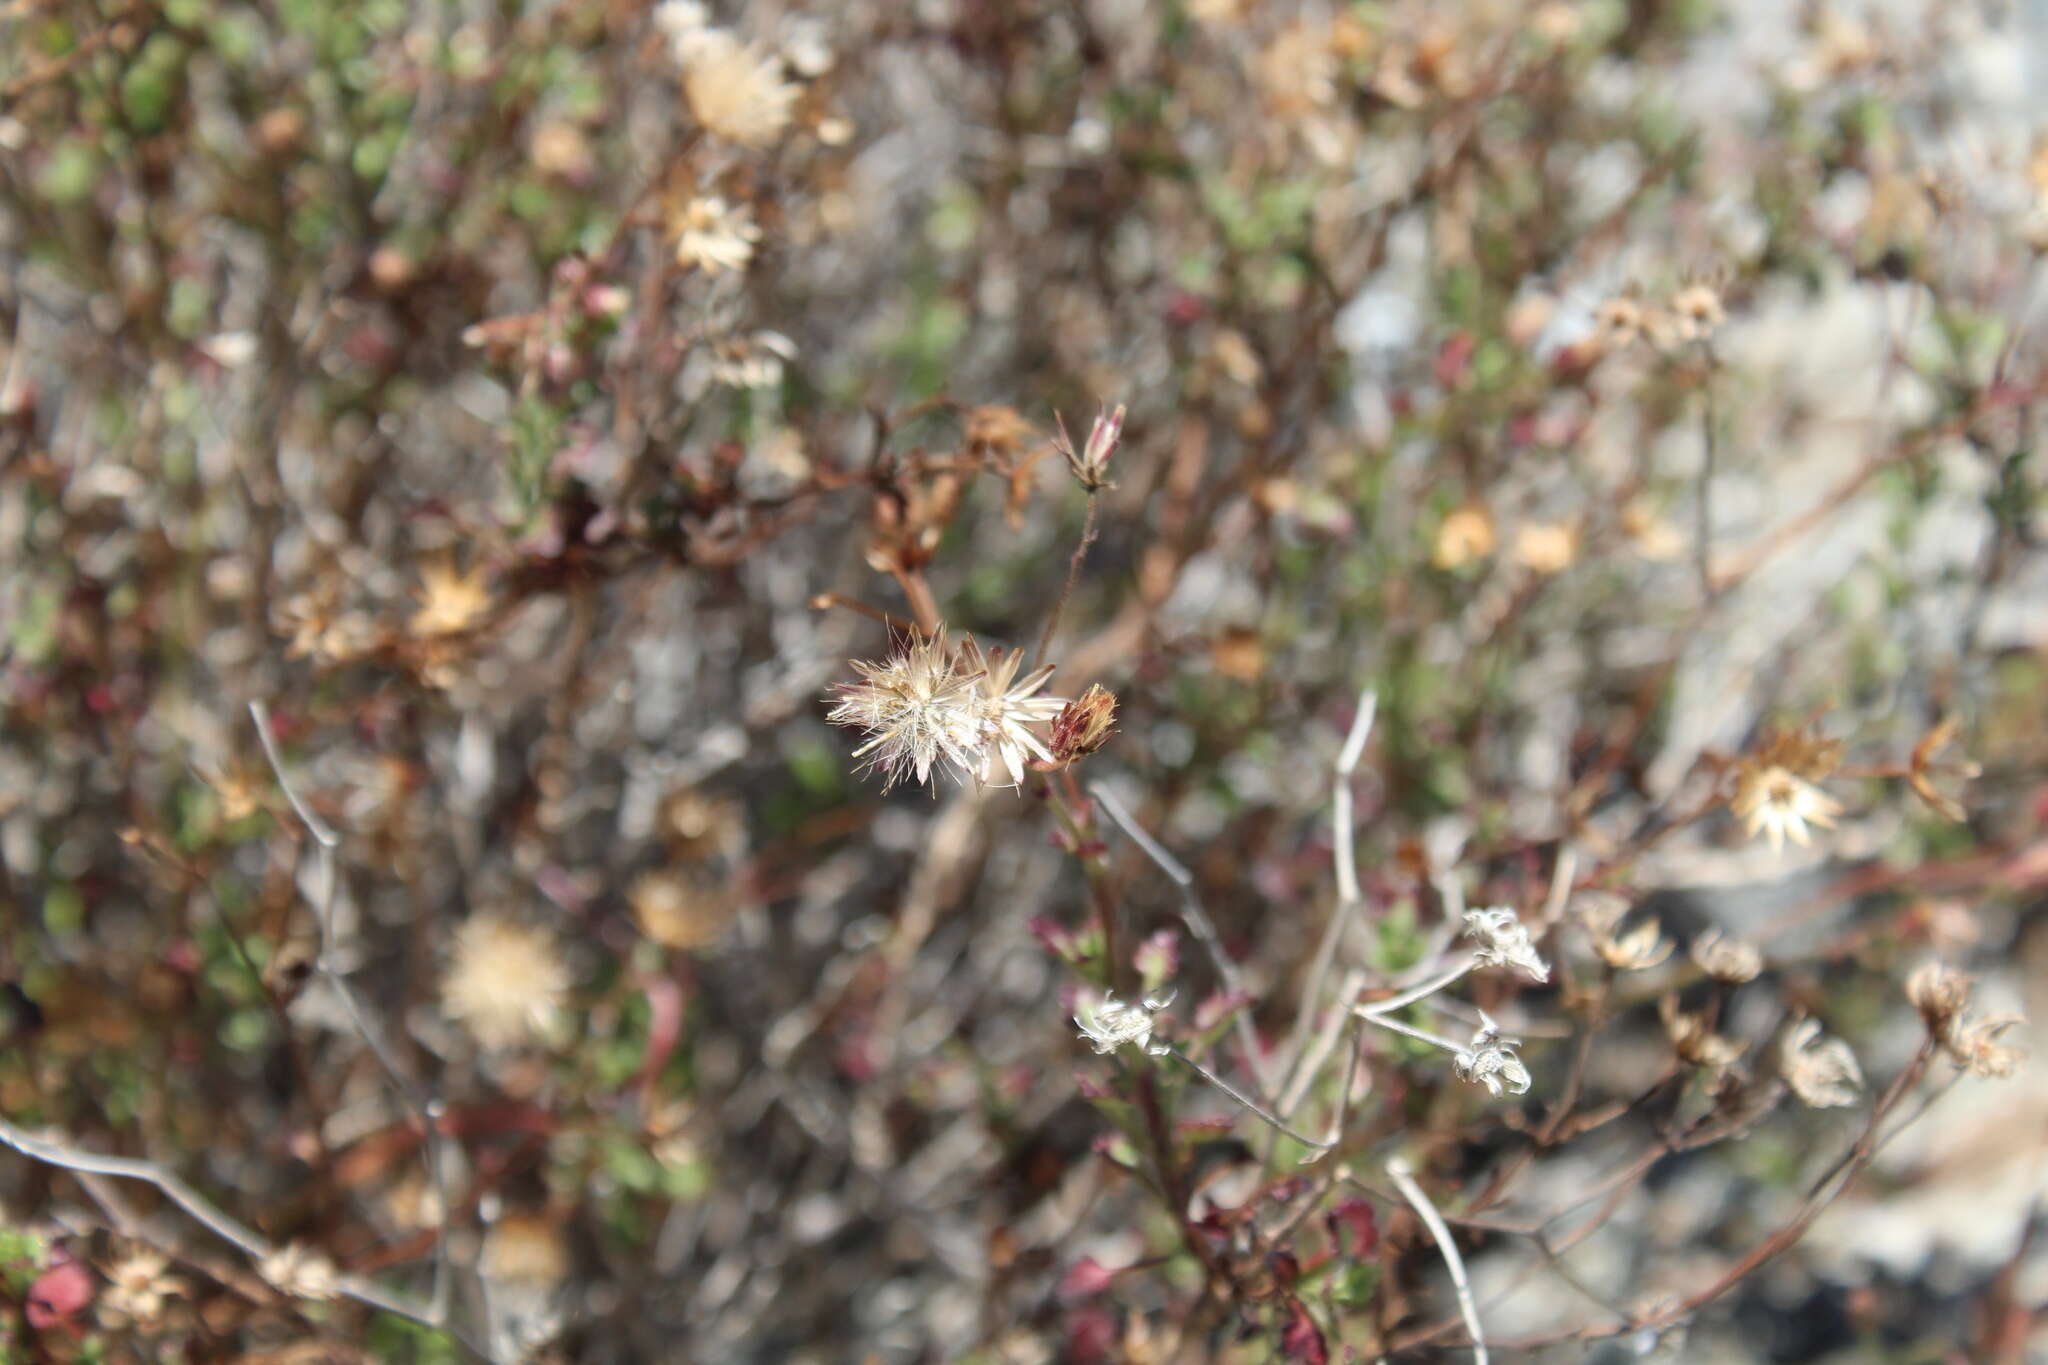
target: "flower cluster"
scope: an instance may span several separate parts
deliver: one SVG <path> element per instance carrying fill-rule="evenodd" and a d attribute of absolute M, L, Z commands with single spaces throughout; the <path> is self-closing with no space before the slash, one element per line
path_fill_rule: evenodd
<path fill-rule="evenodd" d="M 1976 1076 L 1995 1079 L 2009 1078 L 2017 1069 L 2023 1053 L 2000 1039 L 2024 1021 L 2018 1016 L 2002 1015 L 1971 1023 L 1970 1014 L 1974 985 L 1973 978 L 1933 960 L 1916 969 L 1906 983 L 1906 995 L 1921 1015 L 1930 1037 L 1956 1065 Z"/>
<path fill-rule="evenodd" d="M 1091 1043 L 1097 1055 L 1108 1055 L 1125 1046 L 1135 1046 L 1150 1055 L 1164 1055 L 1167 1050 L 1164 1045 L 1154 1045 L 1151 1041 L 1156 1024 L 1156 1014 L 1167 1002 L 1149 998 L 1140 1003 L 1119 1002 L 1111 992 L 1092 1008 L 1085 1007 L 1072 1017 L 1081 1038 Z"/>
<path fill-rule="evenodd" d="M 1021 653 L 984 649 L 970 637 L 957 651 L 949 649 L 942 630 L 934 635 L 915 637 L 884 663 L 853 662 L 862 681 L 842 686 L 840 700 L 827 717 L 832 723 L 862 729 L 869 737 L 854 757 L 868 756 L 890 787 L 909 773 L 925 784 L 940 763 L 950 763 L 963 779 L 994 785 L 1020 786 L 1030 761 L 1054 762 L 1054 755 L 1034 728 L 1057 719 L 1069 704 L 1065 699 L 1039 695 L 1054 669 L 1046 664 L 1019 678 Z"/>
<path fill-rule="evenodd" d="M 1521 1041 L 1502 1036 L 1498 1024 L 1484 1012 L 1480 1011 L 1481 1025 L 1468 1045 L 1453 1056 L 1453 1069 L 1460 1079 L 1484 1086 L 1493 1097 L 1525 1094 L 1532 1085 L 1530 1074 L 1516 1053 Z"/>
<path fill-rule="evenodd" d="M 1808 1018 L 1794 1025 L 1784 1038 L 1779 1053 L 1779 1069 L 1785 1081 L 1802 1102 L 1814 1108 L 1844 1107 L 1855 1103 L 1864 1081 L 1853 1051 L 1841 1039 L 1823 1036 L 1820 1021 Z"/>
<path fill-rule="evenodd" d="M 1729 806 L 1751 838 L 1765 834 L 1775 851 L 1781 851 L 1787 840 L 1804 848 L 1810 844 L 1810 825 L 1831 828 L 1843 807 L 1816 785 L 1832 773 L 1840 761 L 1841 743 L 1823 740 L 1804 730 L 1776 732 L 1754 753 L 1742 759 L 1737 767 L 1737 784 Z"/>
<path fill-rule="evenodd" d="M 1549 967 L 1535 950 L 1528 930 L 1511 908 L 1497 906 L 1465 912 L 1463 935 L 1477 940 L 1476 960 L 1478 965 L 1513 967 L 1526 973 L 1537 982 L 1548 981 Z"/>

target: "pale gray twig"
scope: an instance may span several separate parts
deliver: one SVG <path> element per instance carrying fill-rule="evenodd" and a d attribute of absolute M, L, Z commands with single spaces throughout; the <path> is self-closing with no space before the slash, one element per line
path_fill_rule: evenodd
<path fill-rule="evenodd" d="M 1175 885 L 1182 901 L 1182 917 L 1191 932 L 1209 954 L 1224 990 L 1234 996 L 1244 996 L 1241 976 L 1234 961 L 1228 955 L 1195 890 L 1193 875 L 1144 829 L 1108 788 L 1097 782 L 1088 789 L 1109 816 Z M 1240 1046 L 1262 1096 L 1269 1091 L 1264 1060 L 1248 1009 L 1241 1006 L 1234 1011 L 1234 1025 Z"/>
<path fill-rule="evenodd" d="M 1396 1156 L 1387 1163 L 1388 1174 L 1434 1238 L 1447 1266 L 1460 1310 L 1472 1341 L 1476 1365 L 1488 1365 L 1489 1358 L 1479 1318 L 1461 1256 L 1450 1231 L 1422 1188 L 1413 1178 L 1412 1169 L 1404 1158 Z"/>
<path fill-rule="evenodd" d="M 259 1263 L 275 1255 L 277 1248 L 261 1235 L 224 1212 L 176 1175 L 153 1161 L 86 1152 L 50 1138 L 35 1135 L 6 1120 L 0 1118 L 0 1141 L 31 1159 L 80 1174 L 130 1179 L 151 1185 L 194 1220 Z M 442 1314 L 354 1275 L 340 1273 L 334 1281 L 335 1292 L 370 1307 L 434 1329 L 448 1330 Z M 470 1340 L 450 1331 L 464 1346 L 480 1355 L 484 1354 Z"/>
<path fill-rule="evenodd" d="M 337 992 L 357 1032 L 421 1132 L 423 1158 L 441 1222 L 435 1238 L 434 1276 L 429 1308 L 434 1326 L 445 1324 L 449 1302 L 448 1223 L 451 1215 L 439 1129 L 442 1106 L 436 1096 L 421 1098 L 407 1080 L 334 960 L 332 949 L 333 900 L 338 884 L 337 853 L 341 837 L 302 801 L 290 780 L 270 730 L 268 707 L 259 698 L 248 705 L 261 745 L 281 791 L 316 843 L 321 883 L 320 895 L 314 905 L 320 942 L 315 969 Z"/>
<path fill-rule="evenodd" d="M 1361 692 L 1353 721 L 1332 771 L 1332 855 L 1339 895 L 1316 949 L 1287 1050 L 1293 1066 L 1284 1090 L 1293 1091 L 1309 1074 L 1303 1066 L 1308 1031 L 1318 1016 L 1321 992 L 1338 946 L 1360 903 L 1355 851 L 1354 807 L 1351 783 L 1373 725 L 1377 707 L 1377 691 L 1369 687 Z"/>

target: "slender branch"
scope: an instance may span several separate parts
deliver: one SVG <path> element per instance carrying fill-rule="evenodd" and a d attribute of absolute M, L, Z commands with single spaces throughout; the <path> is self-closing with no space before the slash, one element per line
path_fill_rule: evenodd
<path fill-rule="evenodd" d="M 1082 564 L 1097 535 L 1098 493 L 1091 488 L 1087 496 L 1085 517 L 1082 535 L 1069 560 L 1068 571 L 1061 591 L 1041 633 L 1035 657 L 1038 663 L 1045 663 L 1066 606 L 1077 583 Z"/>
<path fill-rule="evenodd" d="M 1254 1099 L 1239 1090 L 1218 1074 L 1177 1048 L 1167 1046 L 1161 1055 L 1170 1056 L 1183 1063 L 1234 1101 L 1281 1134 L 1312 1149 L 1311 1154 L 1303 1158 L 1303 1164 L 1308 1164 L 1318 1159 L 1335 1145 L 1341 1136 L 1342 1116 L 1340 1112 L 1338 1130 L 1328 1139 L 1317 1139 L 1297 1131 Z M 1350 1079 L 1347 1075 L 1346 1086 L 1346 1108 L 1349 1100 Z"/>
<path fill-rule="evenodd" d="M 1478 963 L 1477 955 L 1469 955 L 1460 962 L 1439 976 L 1389 998 L 1355 1006 L 1353 1010 L 1361 1016 L 1382 1023 L 1386 1022 L 1381 1016 L 1413 1004 L 1450 986 L 1474 970 Z"/>
<path fill-rule="evenodd" d="M 1703 343 L 1708 369 L 1702 392 L 1702 413 L 1703 455 L 1697 494 L 1696 565 L 1703 595 L 1710 602 L 1719 595 L 1720 587 L 1713 572 L 1712 557 L 1713 522 L 1712 485 L 1718 462 L 1718 447 L 1714 395 L 1715 355 L 1710 344 Z"/>
<path fill-rule="evenodd" d="M 1416 1028 L 1396 1020 L 1368 1013 L 1361 1008 L 1357 1012 L 1360 1018 L 1392 1031 L 1433 1045 L 1443 1050 L 1462 1055 L 1466 1050 L 1462 1045 L 1426 1030 Z"/>
<path fill-rule="evenodd" d="M 1092 783 L 1088 792 L 1117 825 L 1176 886 L 1180 895 L 1182 918 L 1192 935 L 1207 951 L 1225 991 L 1234 996 L 1245 995 L 1241 975 L 1197 896 L 1193 874 L 1148 833 L 1105 785 Z M 1270 1090 L 1264 1059 L 1249 1012 L 1241 1007 L 1234 1012 L 1234 1026 L 1241 1050 L 1262 1094 Z"/>
<path fill-rule="evenodd" d="M 153 1161 L 85 1152 L 46 1137 L 39 1137 L 6 1120 L 0 1118 L 0 1142 L 33 1160 L 84 1175 L 132 1179 L 152 1186 L 194 1220 L 259 1263 L 275 1255 L 277 1248 L 261 1235 L 227 1214 L 173 1173 Z M 335 1291 L 342 1296 L 430 1328 L 448 1330 L 443 1316 L 403 1295 L 383 1289 L 357 1276 L 342 1273 L 335 1279 Z M 475 1355 L 489 1356 L 461 1334 L 450 1333 Z"/>
<path fill-rule="evenodd" d="M 1303 1054 L 1307 1032 L 1318 1012 L 1318 1002 L 1338 946 L 1361 901 L 1356 867 L 1354 810 L 1351 782 L 1374 723 L 1377 706 L 1377 691 L 1370 687 L 1361 692 L 1353 721 L 1332 771 L 1332 855 L 1339 894 L 1315 953 L 1286 1053 L 1295 1059 L 1288 1089 L 1301 1078 Z"/>
<path fill-rule="evenodd" d="M 332 948 L 333 903 L 339 880 L 337 855 L 341 837 L 303 802 L 290 780 L 271 732 L 267 707 L 260 698 L 248 704 L 266 758 L 285 797 L 318 846 L 317 859 L 321 891 L 314 905 L 319 937 L 315 969 L 337 992 L 355 1029 L 421 1132 L 422 1152 L 440 1223 L 434 1242 L 434 1275 L 429 1310 L 435 1326 L 443 1324 L 447 1316 L 451 1280 L 448 1256 L 448 1221 L 451 1214 L 439 1128 L 442 1106 L 437 1096 L 421 1097 L 404 1076 L 394 1056 L 368 1018 L 357 995 L 335 963 Z"/>
<path fill-rule="evenodd" d="M 1422 1188 L 1413 1178 L 1411 1168 L 1404 1158 L 1397 1156 L 1386 1164 L 1389 1176 L 1423 1222 L 1436 1242 L 1448 1269 L 1459 1307 L 1471 1339 L 1476 1365 L 1488 1365 L 1489 1357 L 1476 1307 L 1461 1256 L 1450 1231 Z"/>

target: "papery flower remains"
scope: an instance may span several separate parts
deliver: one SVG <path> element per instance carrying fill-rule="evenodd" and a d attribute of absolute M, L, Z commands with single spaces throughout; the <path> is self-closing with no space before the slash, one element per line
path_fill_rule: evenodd
<path fill-rule="evenodd" d="M 1067 705 L 1066 699 L 1038 695 L 1054 669 L 1046 664 L 1019 679 L 1021 653 L 987 650 L 969 638 L 954 652 L 941 633 L 915 638 L 884 663 L 853 662 L 862 681 L 845 685 L 828 721 L 864 730 L 870 738 L 853 756 L 867 758 L 891 787 L 909 773 L 925 784 L 939 765 L 950 762 L 961 778 L 994 785 L 1020 785 L 1031 760 L 1052 761 L 1052 753 L 1032 727 L 1053 721 Z"/>
<path fill-rule="evenodd" d="M 1521 1041 L 1501 1036 L 1499 1025 L 1481 1010 L 1481 1026 L 1467 1047 L 1457 1052 L 1453 1059 L 1453 1069 L 1460 1079 L 1484 1086 L 1493 1097 L 1524 1094 L 1532 1087 L 1530 1074 L 1516 1053 Z"/>
<path fill-rule="evenodd" d="M 1548 981 L 1548 966 L 1535 950 L 1528 930 L 1511 908 L 1498 906 L 1465 912 L 1463 935 L 1477 941 L 1476 960 L 1479 966 L 1503 966 L 1519 969 L 1538 982 Z"/>
<path fill-rule="evenodd" d="M 1823 1036 L 1821 1022 L 1810 1018 L 1798 1022 L 1784 1038 L 1779 1054 L 1779 1069 L 1786 1082 L 1803 1103 L 1816 1108 L 1849 1106 L 1856 1102 L 1863 1083 L 1861 1070 L 1851 1049 L 1841 1039 Z"/>
<path fill-rule="evenodd" d="M 1081 1037 L 1092 1045 L 1097 1055 L 1108 1055 L 1125 1046 L 1136 1046 L 1150 1055 L 1164 1055 L 1168 1049 L 1163 1045 L 1152 1045 L 1156 1011 L 1165 1007 L 1166 1001 L 1148 998 L 1141 1003 L 1118 1002 L 1112 992 L 1091 1009 L 1085 1007 L 1072 1017 Z"/>

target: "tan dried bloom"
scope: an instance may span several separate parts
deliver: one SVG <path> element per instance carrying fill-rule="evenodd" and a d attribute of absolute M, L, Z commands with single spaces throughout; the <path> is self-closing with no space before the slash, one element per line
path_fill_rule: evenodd
<path fill-rule="evenodd" d="M 1694 284 L 1681 290 L 1672 297 L 1669 307 L 1679 338 L 1686 340 L 1704 339 L 1725 323 L 1726 317 L 1722 302 L 1717 292 L 1705 284 Z"/>
<path fill-rule="evenodd" d="M 746 337 L 726 337 L 711 343 L 711 375 L 714 380 L 729 387 L 752 389 L 773 388 L 782 382 L 786 361 L 796 356 L 796 345 L 781 333 L 763 330 Z"/>
<path fill-rule="evenodd" d="M 721 271 L 743 271 L 751 260 L 755 245 L 762 235 L 746 205 L 730 205 L 720 196 L 701 196 L 690 199 L 682 208 L 671 228 L 677 237 L 676 260 L 681 266 L 715 274 Z"/>
<path fill-rule="evenodd" d="M 677 857 L 703 859 L 734 852 L 744 843 L 746 831 L 745 812 L 739 801 L 729 796 L 712 794 L 693 787 L 682 787 L 668 794 L 660 805 L 659 830 Z"/>
<path fill-rule="evenodd" d="M 715 941 L 732 921 L 736 908 L 733 897 L 724 888 L 671 871 L 660 870 L 646 873 L 634 882 L 627 896 L 636 923 L 649 940 L 676 950 L 695 950 Z"/>
<path fill-rule="evenodd" d="M 1690 949 L 1690 957 L 1709 977 L 1727 984 L 1741 984 L 1754 979 L 1762 969 L 1762 956 L 1756 946 L 1744 940 L 1726 936 L 1719 929 L 1711 929 L 1696 937 Z"/>
<path fill-rule="evenodd" d="M 1820 1021 L 1809 1018 L 1796 1023 L 1784 1038 L 1779 1051 L 1779 1070 L 1785 1081 L 1803 1103 L 1816 1108 L 1849 1106 L 1857 1101 L 1864 1079 L 1852 1050 L 1841 1039 L 1823 1036 Z"/>
<path fill-rule="evenodd" d="M 486 570 L 478 567 L 464 574 L 446 562 L 427 565 L 422 571 L 419 606 L 409 622 L 411 633 L 420 638 L 435 638 L 464 633 L 472 628 L 489 612 L 492 602 Z"/>
<path fill-rule="evenodd" d="M 780 58 L 758 45 L 744 45 L 727 30 L 698 28 L 683 31 L 674 38 L 675 53 L 683 68 L 683 89 L 692 114 L 708 131 L 743 146 L 759 149 L 773 144 L 789 126 L 800 89 L 784 80 Z"/>
<path fill-rule="evenodd" d="M 1523 526 L 1518 533 L 1515 548 L 1517 562 L 1537 573 L 1549 575 L 1561 572 L 1571 566 L 1577 556 L 1577 535 L 1572 527 L 1563 523 L 1532 523 Z"/>
<path fill-rule="evenodd" d="M 165 1256 L 145 1248 L 126 1257 L 107 1270 L 108 1285 L 97 1301 L 98 1314 L 105 1325 L 118 1328 L 132 1324 L 145 1328 L 153 1326 L 162 1317 L 165 1299 L 186 1293 L 186 1287 L 181 1278 L 168 1274 L 169 1262 Z"/>
<path fill-rule="evenodd" d="M 562 1236 L 560 1220 L 541 1214 L 523 1213 L 502 1215 L 486 1234 L 479 1262 L 479 1271 L 491 1280 L 551 1288 L 566 1279 L 569 1269 L 569 1250 Z"/>
<path fill-rule="evenodd" d="M 1744 1045 L 1715 1032 L 1705 1014 L 1681 1012 L 1676 995 L 1666 995 L 1659 1002 L 1659 1012 L 1664 1028 L 1676 1054 L 1687 1064 L 1710 1071 L 1723 1071 L 1735 1066 L 1745 1049 Z"/>
<path fill-rule="evenodd" d="M 1948 1050 L 1956 1063 L 1974 1076 L 1991 1079 L 2008 1079 L 2014 1074 L 2025 1054 L 2020 1049 L 1997 1041 L 2003 1034 L 2025 1021 L 2017 1016 L 1999 1016 L 1967 1028 L 1958 1028 Z"/>
<path fill-rule="evenodd" d="M 1906 982 L 1904 993 L 1922 1017 L 1930 1037 L 1943 1042 L 1952 1036 L 1955 1026 L 1969 1007 L 1974 988 L 1974 979 L 1936 960 L 1929 960 L 1915 969 Z"/>
<path fill-rule="evenodd" d="M 552 934 L 489 912 L 472 915 L 455 932 L 452 959 L 442 981 L 442 1009 L 486 1048 L 509 1047 L 543 1035 L 553 1024 L 570 985 L 568 967 Z"/>
<path fill-rule="evenodd" d="M 1091 684 L 1080 697 L 1066 705 L 1052 723 L 1051 751 L 1056 762 L 1071 762 L 1098 751 L 1114 731 L 1114 720 L 1117 703 L 1115 695 L 1099 684 Z"/>
<path fill-rule="evenodd" d="M 546 175 L 571 183 L 587 182 L 596 170 L 596 163 L 589 141 L 581 127 L 565 119 L 550 119 L 538 123 L 533 130 L 529 143 L 529 155 L 535 169 Z"/>
<path fill-rule="evenodd" d="M 1644 310 L 1636 300 L 1622 295 L 1609 299 L 1600 306 L 1595 315 L 1596 332 L 1602 346 L 1607 349 L 1624 349 L 1643 336 L 1646 323 Z"/>
<path fill-rule="evenodd" d="M 997 404 L 977 406 L 968 412 L 965 419 L 965 441 L 970 451 L 988 454 L 1002 460 L 1013 459 L 1019 454 L 1025 441 L 1035 433 L 1034 426 L 1013 407 Z"/>
<path fill-rule="evenodd" d="M 1613 970 L 1643 970 L 1660 964 L 1673 953 L 1673 945 L 1662 937 L 1660 925 L 1654 917 L 1647 918 L 1635 929 L 1626 934 L 1617 933 L 1628 905 L 1618 897 L 1602 895 L 1584 900 L 1580 915 L 1598 955 Z"/>
<path fill-rule="evenodd" d="M 1484 506 L 1468 502 L 1451 511 L 1439 525 L 1432 553 L 1432 561 L 1438 569 L 1452 570 L 1491 554 L 1496 547 L 1496 535 L 1492 519 Z"/>
<path fill-rule="evenodd" d="M 1621 528 L 1638 554 L 1654 562 L 1669 562 L 1685 552 L 1686 537 L 1668 520 L 1659 515 L 1651 504 L 1641 497 L 1631 500 L 1622 510 L 1620 521 Z"/>
<path fill-rule="evenodd" d="M 321 1253 L 297 1243 L 281 1247 L 260 1261 L 257 1268 L 262 1279 L 280 1292 L 292 1297 L 309 1300 L 328 1300 L 338 1295 L 340 1276 L 333 1263 Z"/>
<path fill-rule="evenodd" d="M 1327 35 L 1300 23 L 1282 30 L 1256 59 L 1255 78 L 1269 110 L 1280 117 L 1297 117 L 1333 103 L 1337 96 L 1336 79 L 1340 70 Z"/>

